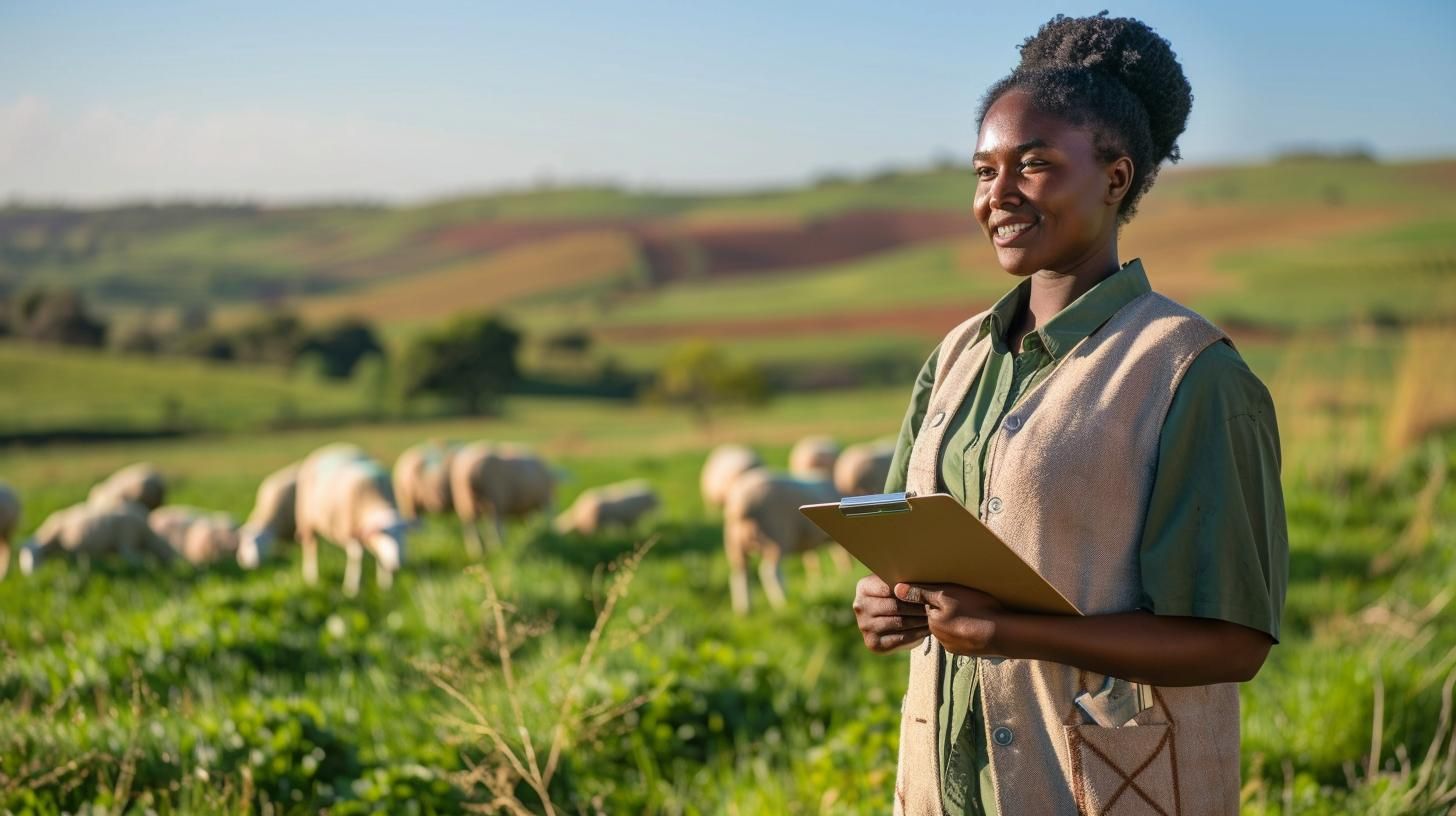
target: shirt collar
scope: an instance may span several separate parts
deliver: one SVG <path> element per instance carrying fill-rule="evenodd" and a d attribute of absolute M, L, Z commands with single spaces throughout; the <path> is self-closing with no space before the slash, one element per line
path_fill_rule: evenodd
<path fill-rule="evenodd" d="M 1125 305 L 1151 290 L 1145 271 L 1139 259 L 1133 259 L 1071 303 L 1035 332 L 1054 360 L 1060 359 L 1083 339 L 1095 331 Z M 979 338 L 991 333 L 1004 342 L 1019 310 L 1024 308 L 1029 296 L 1031 281 L 1027 278 L 997 301 L 978 333 Z"/>

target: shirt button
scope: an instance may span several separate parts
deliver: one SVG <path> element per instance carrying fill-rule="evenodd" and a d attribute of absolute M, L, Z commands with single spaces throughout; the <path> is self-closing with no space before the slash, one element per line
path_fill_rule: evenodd
<path fill-rule="evenodd" d="M 997 744 L 1004 747 L 1011 744 L 1014 736 L 1012 730 L 1003 726 L 995 729 L 992 735 L 993 741 Z"/>
<path fill-rule="evenodd" d="M 1005 427 L 1010 431 L 1017 431 L 1021 426 L 1021 417 L 1013 415 L 1009 417 L 1005 420 Z"/>
<path fill-rule="evenodd" d="M 1000 513 L 1003 508 L 1003 500 L 999 497 L 991 497 L 988 502 L 988 510 L 992 513 Z"/>

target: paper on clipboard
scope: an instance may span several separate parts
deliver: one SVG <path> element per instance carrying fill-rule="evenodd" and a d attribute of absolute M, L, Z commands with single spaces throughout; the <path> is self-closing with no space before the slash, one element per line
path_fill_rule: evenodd
<path fill-rule="evenodd" d="M 817 526 L 888 583 L 956 583 L 986 592 L 1007 606 L 1024 611 L 1078 615 L 1078 609 L 951 495 L 941 493 L 919 496 L 895 493 L 847 498 L 839 502 L 804 505 L 798 509 Z"/>

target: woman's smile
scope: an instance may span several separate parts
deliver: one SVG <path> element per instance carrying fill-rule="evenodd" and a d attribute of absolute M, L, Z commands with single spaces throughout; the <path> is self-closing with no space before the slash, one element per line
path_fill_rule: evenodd
<path fill-rule="evenodd" d="M 1001 220 L 993 229 L 992 241 L 998 247 L 1009 247 L 1024 246 L 1035 239 L 1035 231 L 1040 222 L 1040 217 L 1015 217 Z"/>

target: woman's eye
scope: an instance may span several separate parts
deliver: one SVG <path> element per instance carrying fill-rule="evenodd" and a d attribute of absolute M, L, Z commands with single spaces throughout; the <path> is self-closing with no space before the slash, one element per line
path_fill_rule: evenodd
<path fill-rule="evenodd" d="M 1038 159 L 1026 159 L 1021 164 L 1022 168 L 1030 169 L 1043 167 L 1047 164 L 1045 161 Z"/>
<path fill-rule="evenodd" d="M 995 172 L 993 168 L 987 167 L 981 167 L 974 170 L 976 176 L 982 180 L 987 180 L 995 176 Z"/>

